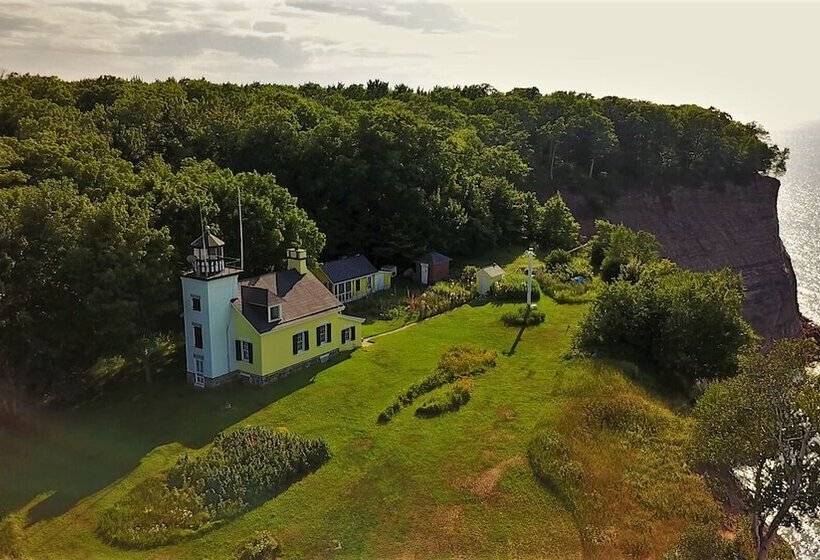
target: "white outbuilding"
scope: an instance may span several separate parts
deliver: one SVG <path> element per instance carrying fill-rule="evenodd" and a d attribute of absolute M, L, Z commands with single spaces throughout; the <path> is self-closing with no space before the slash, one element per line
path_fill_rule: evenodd
<path fill-rule="evenodd" d="M 476 273 L 476 282 L 478 293 L 484 295 L 489 292 L 493 284 L 502 279 L 505 273 L 501 267 L 494 263 L 495 264 L 479 269 Z"/>

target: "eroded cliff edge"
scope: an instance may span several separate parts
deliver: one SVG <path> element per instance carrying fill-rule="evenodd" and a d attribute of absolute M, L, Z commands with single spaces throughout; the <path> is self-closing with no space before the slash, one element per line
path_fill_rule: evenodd
<path fill-rule="evenodd" d="M 769 339 L 796 336 L 800 333 L 801 327 L 797 298 L 796 279 L 789 256 L 780 238 L 777 210 L 777 198 L 780 185 L 779 180 L 769 177 L 760 177 L 747 185 L 710 185 L 699 187 L 676 187 L 662 189 L 632 188 L 609 203 L 595 207 L 585 198 L 573 193 L 563 193 L 567 202 L 582 223 L 585 233 L 591 233 L 594 218 L 599 216 L 609 220 L 654 233 L 662 244 L 664 254 L 681 265 L 696 270 L 710 270 L 729 266 L 743 276 L 746 292 L 745 316 L 759 334 Z"/>

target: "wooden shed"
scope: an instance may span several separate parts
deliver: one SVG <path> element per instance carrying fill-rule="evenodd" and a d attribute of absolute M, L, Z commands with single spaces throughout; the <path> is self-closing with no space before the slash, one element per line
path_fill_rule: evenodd
<path fill-rule="evenodd" d="M 415 277 L 418 283 L 422 285 L 430 285 L 438 281 L 449 278 L 449 266 L 451 259 L 443 254 L 434 251 L 430 251 L 415 261 Z"/>
<path fill-rule="evenodd" d="M 478 292 L 483 295 L 487 294 L 490 290 L 493 284 L 502 279 L 505 273 L 503 269 L 496 264 L 482 268 L 476 272 L 476 283 Z"/>

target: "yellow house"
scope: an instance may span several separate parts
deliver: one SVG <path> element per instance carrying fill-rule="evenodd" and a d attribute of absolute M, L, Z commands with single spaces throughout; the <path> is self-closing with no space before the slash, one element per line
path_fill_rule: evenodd
<path fill-rule="evenodd" d="M 277 379 L 297 368 L 325 361 L 342 352 L 351 350 L 361 345 L 361 325 L 365 320 L 343 314 L 344 306 L 328 288 L 308 270 L 305 250 L 293 249 L 288 250 L 287 269 L 240 280 L 241 269 L 224 256 L 224 242 L 205 229 L 202 236 L 192 243 L 193 253 L 189 258 L 192 268 L 181 275 L 186 346 L 186 370 L 189 382 L 198 387 L 215 387 L 239 377 L 257 384 L 263 384 Z"/>
<path fill-rule="evenodd" d="M 240 375 L 255 383 L 265 383 L 276 379 L 299 367 L 326 361 L 339 352 L 351 350 L 361 345 L 361 325 L 365 320 L 343 314 L 344 306 L 307 267 L 305 250 L 291 248 L 288 252 L 288 270 L 268 273 L 239 281 L 239 298 L 233 300 L 232 329 L 234 340 L 233 356 L 236 369 Z"/>
<path fill-rule="evenodd" d="M 394 274 L 393 267 L 384 267 L 378 271 L 365 255 L 356 255 L 349 257 L 345 257 L 321 264 L 314 269 L 314 273 L 320 280 L 342 303 L 359 299 L 373 293 L 390 288 Z"/>

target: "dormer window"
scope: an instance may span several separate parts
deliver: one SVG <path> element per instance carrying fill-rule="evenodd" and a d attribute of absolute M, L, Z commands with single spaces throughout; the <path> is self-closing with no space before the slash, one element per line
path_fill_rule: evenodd
<path fill-rule="evenodd" d="M 281 320 L 281 305 L 274 305 L 268 307 L 268 322 L 275 322 Z"/>

